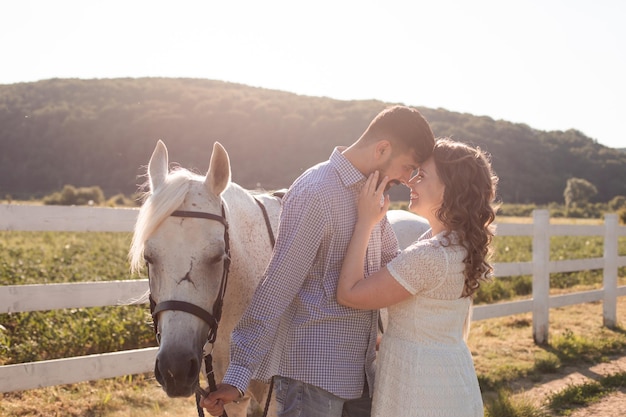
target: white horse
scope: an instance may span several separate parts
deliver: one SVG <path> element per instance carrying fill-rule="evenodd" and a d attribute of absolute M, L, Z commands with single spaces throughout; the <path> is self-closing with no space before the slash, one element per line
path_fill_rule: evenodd
<path fill-rule="evenodd" d="M 170 172 L 166 146 L 159 140 L 151 157 L 148 167 L 149 191 L 139 213 L 129 254 L 131 269 L 137 273 L 146 264 L 148 269 L 151 306 L 159 347 L 155 365 L 155 376 L 169 397 L 187 397 L 197 392 L 204 352 L 210 349 L 215 380 L 220 383 L 228 365 L 230 334 L 249 303 L 271 255 L 273 238 L 277 230 L 281 201 L 269 194 L 254 194 L 231 181 L 231 169 L 228 154 L 219 143 L 215 142 L 207 175 L 200 176 L 181 168 Z M 403 247 L 415 239 L 423 232 L 425 221 L 417 216 L 401 210 L 391 210 L 388 214 L 391 221 L 403 226 L 397 232 Z M 226 406 L 228 415 L 232 417 L 245 417 L 251 397 L 263 405 L 268 391 L 268 385 L 253 381 L 243 401 Z"/>

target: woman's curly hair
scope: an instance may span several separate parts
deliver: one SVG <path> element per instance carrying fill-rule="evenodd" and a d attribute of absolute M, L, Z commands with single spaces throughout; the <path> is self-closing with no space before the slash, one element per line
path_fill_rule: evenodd
<path fill-rule="evenodd" d="M 498 179 L 492 169 L 489 156 L 479 148 L 446 138 L 438 138 L 434 147 L 433 156 L 438 176 L 445 186 L 443 201 L 436 215 L 449 231 L 455 231 L 467 252 L 465 262 L 465 284 L 462 297 L 473 296 L 480 286 L 480 282 L 489 279 L 494 267 L 489 262 L 491 251 L 490 245 L 494 235 L 494 229 L 491 225 L 495 218 L 497 208 L 495 204 L 496 190 Z"/>

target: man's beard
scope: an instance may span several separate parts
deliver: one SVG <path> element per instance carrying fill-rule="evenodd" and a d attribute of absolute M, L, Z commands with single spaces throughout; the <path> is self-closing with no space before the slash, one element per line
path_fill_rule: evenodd
<path fill-rule="evenodd" d="M 377 185 L 377 187 L 381 183 L 383 178 L 386 176 L 386 173 L 390 165 L 392 164 L 393 158 L 387 161 L 384 165 L 378 168 L 379 174 L 379 179 Z M 389 181 L 386 186 L 384 192 L 388 192 L 391 187 L 402 184 L 399 180 L 394 180 Z"/>
<path fill-rule="evenodd" d="M 400 185 L 401 183 L 400 181 L 396 180 L 392 180 L 387 183 L 385 188 L 384 193 L 387 193 L 393 186 Z M 380 180 L 379 183 L 380 185 Z"/>

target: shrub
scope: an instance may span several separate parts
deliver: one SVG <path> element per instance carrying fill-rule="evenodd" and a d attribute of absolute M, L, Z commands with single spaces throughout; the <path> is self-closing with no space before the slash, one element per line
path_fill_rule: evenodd
<path fill-rule="evenodd" d="M 111 207 L 134 207 L 138 206 L 137 200 L 133 200 L 120 193 L 110 198 L 106 201 L 105 205 Z"/>
<path fill-rule="evenodd" d="M 478 304 L 487 303 L 491 303 L 505 299 L 511 298 L 513 294 L 511 288 L 501 279 L 497 278 L 488 282 L 482 283 L 474 299 L 474 303 Z"/>
<path fill-rule="evenodd" d="M 618 195 L 611 199 L 608 203 L 608 209 L 613 212 L 617 212 L 621 209 L 626 209 L 626 197 L 621 195 Z"/>
<path fill-rule="evenodd" d="M 47 205 L 101 205 L 104 201 L 104 194 L 100 187 L 96 186 L 88 187 L 83 187 L 77 188 L 71 185 L 65 185 L 60 192 L 56 192 L 43 198 L 43 203 Z"/>
<path fill-rule="evenodd" d="M 626 207 L 620 209 L 617 214 L 618 214 L 619 220 L 621 224 L 626 224 Z"/>
<path fill-rule="evenodd" d="M 538 208 L 535 204 L 502 204 L 497 211 L 499 216 L 524 217 L 532 216 L 532 211 Z"/>

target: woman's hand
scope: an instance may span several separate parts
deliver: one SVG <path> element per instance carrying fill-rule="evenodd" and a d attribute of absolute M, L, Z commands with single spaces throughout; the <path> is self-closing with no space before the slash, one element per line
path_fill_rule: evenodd
<path fill-rule="evenodd" d="M 388 209 L 390 202 L 389 197 L 383 194 L 389 180 L 386 175 L 378 185 L 379 172 L 375 172 L 369 176 L 358 197 L 358 218 L 349 244 L 345 254 L 338 281 L 336 299 L 339 304 L 357 309 L 373 310 L 388 306 L 412 296 L 390 273 L 385 266 L 364 279 L 364 261 L 366 257 L 368 244 L 373 227 L 382 220 Z"/>
<path fill-rule="evenodd" d="M 390 200 L 388 195 L 384 195 L 384 191 L 389 180 L 388 176 L 384 176 L 378 185 L 378 180 L 380 175 L 379 171 L 374 171 L 368 178 L 360 193 L 358 201 L 358 222 L 369 227 L 372 227 L 383 219 L 390 205 Z"/>

